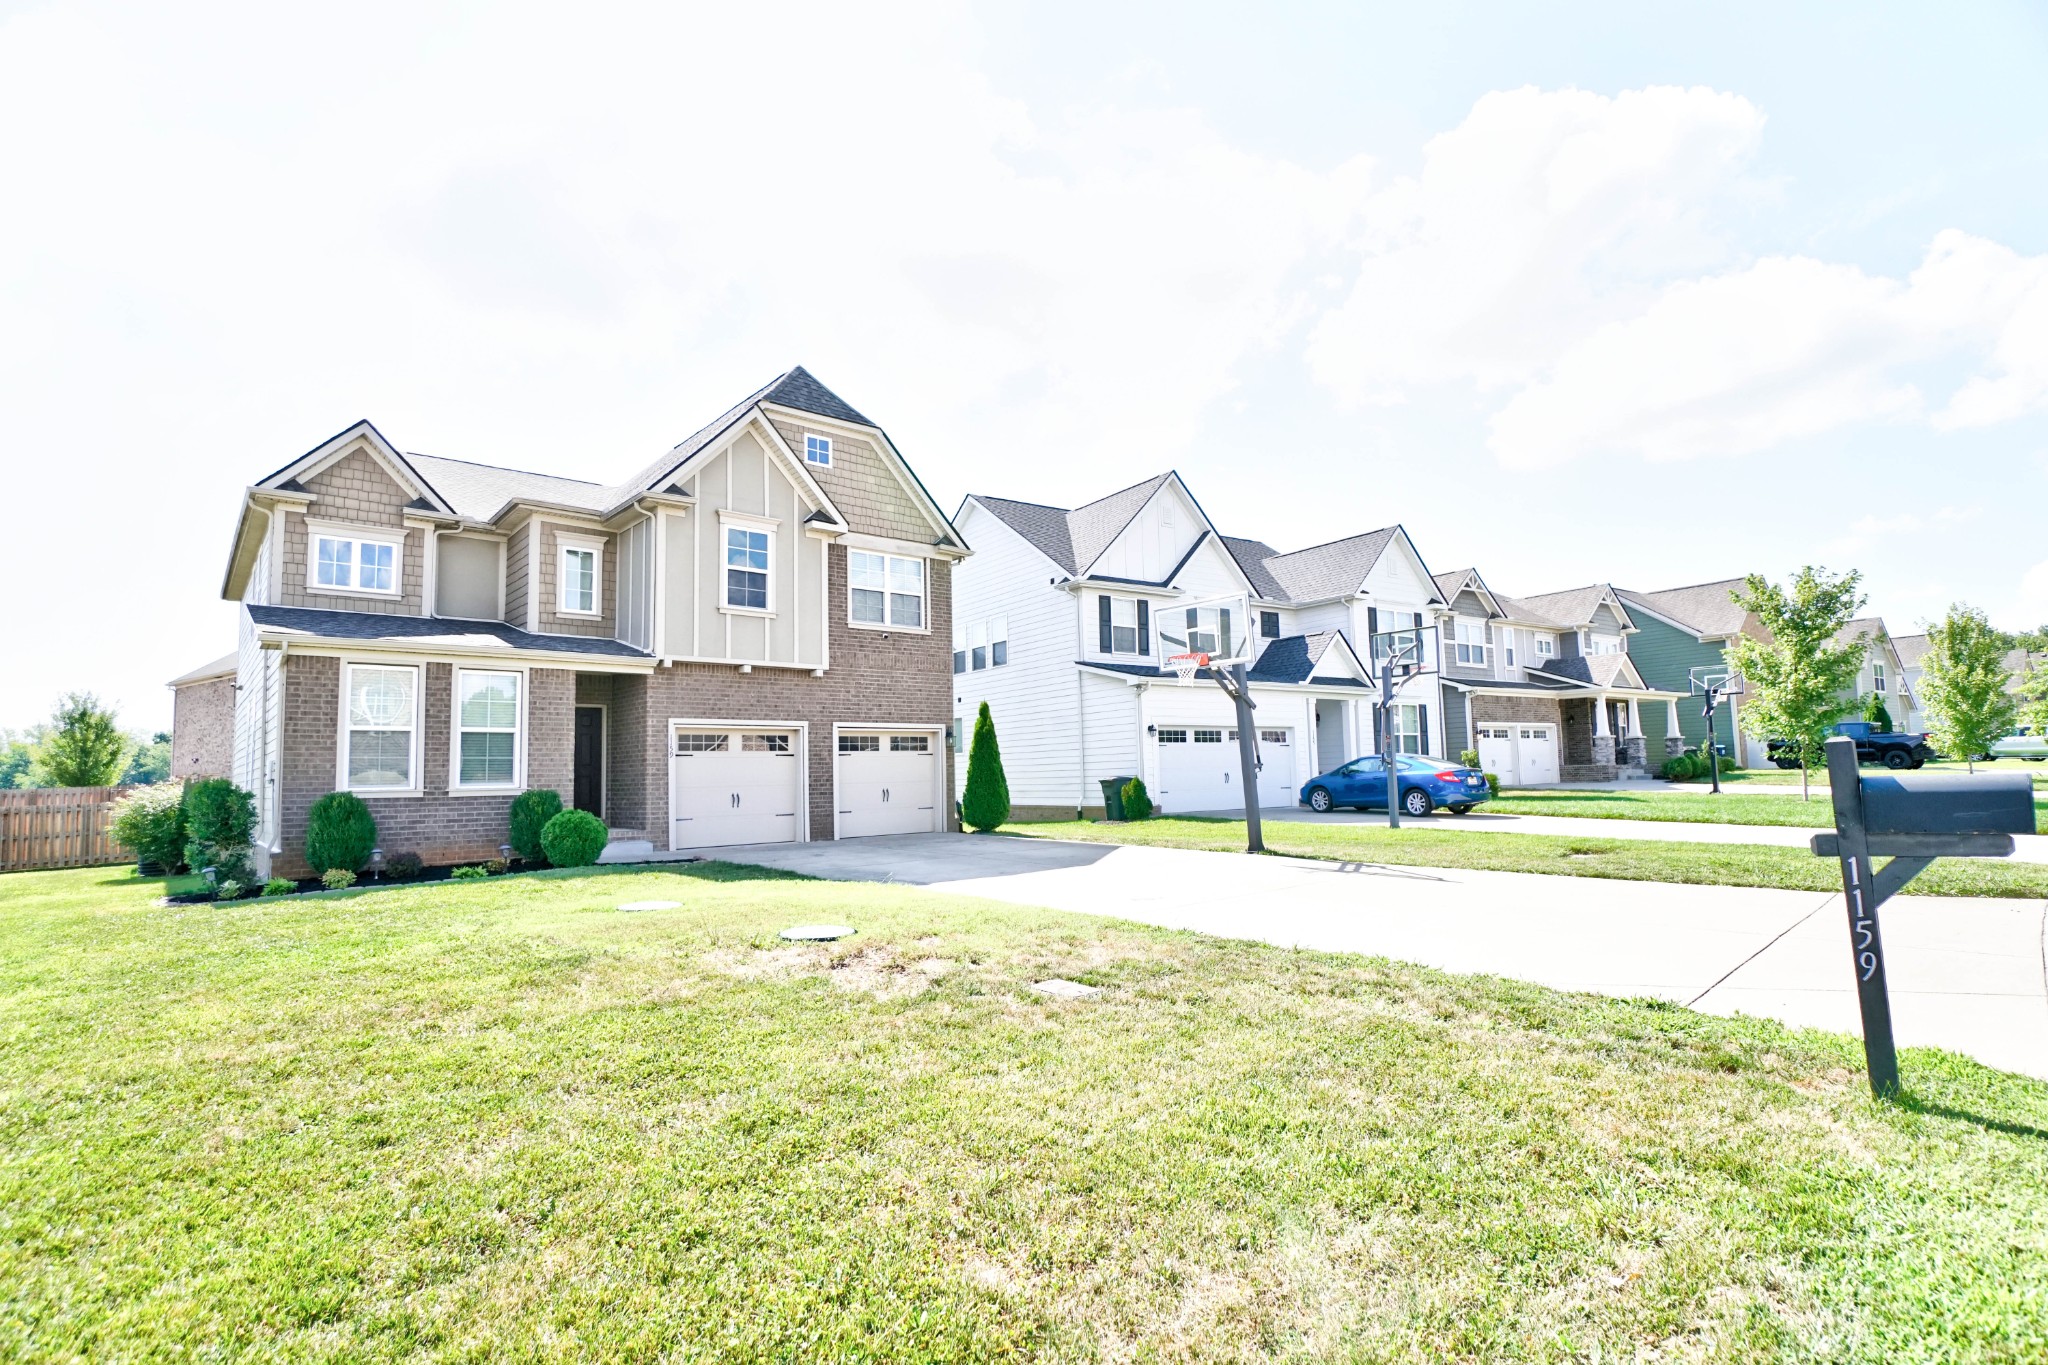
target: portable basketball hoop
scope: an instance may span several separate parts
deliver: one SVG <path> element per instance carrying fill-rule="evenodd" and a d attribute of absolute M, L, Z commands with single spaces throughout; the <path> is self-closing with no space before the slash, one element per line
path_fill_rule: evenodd
<path fill-rule="evenodd" d="M 1205 652 L 1184 652 L 1169 656 L 1166 661 L 1167 665 L 1175 673 L 1178 683 L 1183 686 L 1190 686 L 1194 684 L 1200 671 L 1210 664 L 1210 655 Z"/>
<path fill-rule="evenodd" d="M 1249 669 L 1255 656 L 1258 625 L 1250 598 L 1243 594 L 1181 599 L 1152 606 L 1151 625 L 1160 645 L 1160 668 L 1183 687 L 1193 686 L 1204 673 L 1232 701 L 1249 852 L 1264 852 L 1258 800 L 1258 774 L 1262 766 L 1258 755 L 1255 704 L 1250 694 Z"/>
<path fill-rule="evenodd" d="M 1747 689 L 1742 674 L 1723 667 L 1705 665 L 1689 668 L 1688 673 L 1690 695 L 1703 701 L 1702 716 L 1707 722 L 1708 737 L 1706 747 L 1709 763 L 1712 791 L 1718 794 L 1721 790 L 1717 714 L 1723 699 L 1743 695 Z"/>

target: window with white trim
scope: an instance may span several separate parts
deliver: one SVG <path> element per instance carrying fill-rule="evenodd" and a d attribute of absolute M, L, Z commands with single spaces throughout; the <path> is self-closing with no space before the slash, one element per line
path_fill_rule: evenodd
<path fill-rule="evenodd" d="M 348 665 L 344 671 L 343 777 L 348 790 L 369 792 L 410 790 L 416 787 L 419 670 L 416 666 Z"/>
<path fill-rule="evenodd" d="M 1455 659 L 1460 664 L 1484 667 L 1488 662 L 1487 628 L 1484 622 L 1457 618 L 1454 629 Z"/>
<path fill-rule="evenodd" d="M 680 755 L 699 753 L 728 752 L 729 735 L 722 733 L 679 733 L 675 737 L 674 753 Z"/>
<path fill-rule="evenodd" d="M 521 673 L 460 669 L 456 670 L 456 710 L 457 746 L 455 784 L 458 788 L 507 787 L 515 785 L 518 778 L 518 748 L 521 712 L 520 697 Z"/>
<path fill-rule="evenodd" d="M 1587 652 L 1594 655 L 1617 654 L 1623 652 L 1622 641 L 1620 636 L 1587 632 L 1585 636 Z"/>
<path fill-rule="evenodd" d="M 922 629 L 925 623 L 925 563 L 922 559 L 851 549 L 848 556 L 850 602 L 849 619 L 855 624 Z"/>
<path fill-rule="evenodd" d="M 1874 662 L 1872 666 L 1873 682 L 1873 691 L 1880 694 L 1885 693 L 1887 689 L 1885 664 Z"/>
<path fill-rule="evenodd" d="M 1262 729 L 1258 731 L 1259 743 L 1269 745 L 1286 745 L 1289 741 L 1289 732 L 1282 729 Z"/>
<path fill-rule="evenodd" d="M 791 754 L 791 737 L 787 734 L 743 734 L 742 739 L 742 752 L 754 752 L 780 754 Z"/>
<path fill-rule="evenodd" d="M 1007 643 L 1008 625 L 1006 616 L 991 617 L 989 625 L 990 667 L 1001 667 L 1007 663 Z"/>
<path fill-rule="evenodd" d="M 1421 706 L 1412 704 L 1399 704 L 1393 708 L 1395 748 L 1399 753 L 1420 754 L 1424 752 L 1421 713 Z"/>
<path fill-rule="evenodd" d="M 323 589 L 394 596 L 399 592 L 400 578 L 401 541 L 320 533 L 314 533 L 310 569 L 310 586 Z"/>
<path fill-rule="evenodd" d="M 971 670 L 978 671 L 987 668 L 987 628 L 982 622 L 973 622 L 967 628 L 967 643 L 968 665 Z"/>
<path fill-rule="evenodd" d="M 830 466 L 832 462 L 832 442 L 830 437 L 816 434 L 805 434 L 805 459 L 808 464 L 823 466 Z"/>
<path fill-rule="evenodd" d="M 602 559 L 601 547 L 593 542 L 569 541 L 565 539 L 560 544 L 558 554 L 558 611 L 564 614 L 596 616 L 600 614 L 600 579 Z"/>
<path fill-rule="evenodd" d="M 1533 637 L 1535 654 L 1540 658 L 1548 658 L 1554 655 L 1555 645 L 1553 636 L 1546 634 L 1538 634 Z"/>
<path fill-rule="evenodd" d="M 960 674 L 968 671 L 969 650 L 970 646 L 968 627 L 965 622 L 956 618 L 953 627 L 953 673 Z"/>
<path fill-rule="evenodd" d="M 1276 611 L 1260 610 L 1259 615 L 1261 638 L 1276 639 L 1280 637 L 1281 626 L 1280 613 Z"/>
<path fill-rule="evenodd" d="M 1140 611 L 1138 599 L 1129 598 L 1110 598 L 1111 652 L 1117 654 L 1138 654 L 1140 641 Z"/>
<path fill-rule="evenodd" d="M 729 524 L 725 527 L 726 571 L 724 603 L 726 607 L 742 610 L 767 612 L 770 608 L 769 576 L 771 531 Z"/>

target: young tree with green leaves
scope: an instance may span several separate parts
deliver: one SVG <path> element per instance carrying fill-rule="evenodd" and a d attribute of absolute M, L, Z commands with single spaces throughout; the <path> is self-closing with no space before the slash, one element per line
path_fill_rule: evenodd
<path fill-rule="evenodd" d="M 1832 724 L 1847 711 L 1866 652 L 1867 639 L 1836 640 L 1864 604 L 1858 571 L 1832 576 L 1824 569 L 1807 565 L 1783 588 L 1758 575 L 1748 575 L 1743 590 L 1731 594 L 1736 603 L 1754 614 L 1768 636 L 1768 642 L 1741 635 L 1726 650 L 1727 661 L 1747 682 L 1741 713 L 1747 730 L 1756 739 L 1778 738 L 1793 748 L 1801 767 L 1803 799 L 1810 799 L 1810 766 L 1821 759 Z"/>
<path fill-rule="evenodd" d="M 168 782 L 170 775 L 172 737 L 169 732 L 157 732 L 146 741 L 138 735 L 129 736 L 130 750 L 127 762 L 119 780 L 122 785 L 147 785 Z"/>
<path fill-rule="evenodd" d="M 971 743 L 961 814 L 962 822 L 977 832 L 992 831 L 1008 821 L 1011 810 L 1009 791 L 988 702 L 984 701 L 979 709 Z"/>
<path fill-rule="evenodd" d="M 1862 719 L 1878 727 L 1883 732 L 1891 732 L 1895 726 L 1882 694 L 1874 692 L 1864 698 L 1862 709 Z"/>
<path fill-rule="evenodd" d="M 35 754 L 47 733 L 47 726 L 40 725 L 24 731 L 0 730 L 0 791 L 37 786 L 35 774 Z"/>
<path fill-rule="evenodd" d="M 39 747 L 36 756 L 37 777 L 41 785 L 52 787 L 94 787 L 112 785 L 121 773 L 130 742 L 118 726 L 115 710 L 102 705 L 92 693 L 69 693 L 59 700 L 52 717 L 51 732 Z"/>
<path fill-rule="evenodd" d="M 2048 734 L 2048 659 L 2034 660 L 2021 679 L 2016 696 L 2018 722 L 2027 726 L 2037 735 Z"/>
<path fill-rule="evenodd" d="M 2007 690 L 2011 675 L 2004 662 L 2008 647 L 2004 635 L 1992 627 L 1984 614 L 1959 603 L 1952 605 L 1942 622 L 1929 628 L 1927 650 L 1922 659 L 1921 701 L 1930 718 L 1930 733 L 1937 748 L 1949 756 L 1963 756 L 1974 773 L 1974 760 L 2010 729 L 2020 701 Z"/>

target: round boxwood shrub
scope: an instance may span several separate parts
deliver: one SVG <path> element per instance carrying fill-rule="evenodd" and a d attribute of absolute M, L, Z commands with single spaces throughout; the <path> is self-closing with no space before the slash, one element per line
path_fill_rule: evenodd
<path fill-rule="evenodd" d="M 608 828 L 595 815 L 579 810 L 566 810 L 559 813 L 549 820 L 541 834 L 541 843 L 547 859 L 554 867 L 577 868 L 595 864 L 609 840 Z"/>
<path fill-rule="evenodd" d="M 139 866 L 165 873 L 174 872 L 183 860 L 186 836 L 182 789 L 176 784 L 165 783 L 137 788 L 115 804 L 110 829 L 115 839 L 136 855 Z"/>
<path fill-rule="evenodd" d="M 543 864 L 547 857 L 543 844 L 543 830 L 563 809 L 560 793 L 554 789 L 540 788 L 524 792 L 513 801 L 510 812 L 510 830 L 508 842 L 522 859 L 531 864 Z"/>
<path fill-rule="evenodd" d="M 365 803 L 352 793 L 339 791 L 326 794 L 314 802 L 309 811 L 305 858 L 317 876 L 336 868 L 356 872 L 366 865 L 376 844 L 377 833 L 375 821 Z"/>

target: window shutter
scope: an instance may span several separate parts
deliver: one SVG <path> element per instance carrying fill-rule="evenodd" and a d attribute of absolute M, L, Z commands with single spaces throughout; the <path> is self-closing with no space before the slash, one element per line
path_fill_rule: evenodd
<path fill-rule="evenodd" d="M 1429 753 L 1431 745 L 1428 711 L 1427 704 L 1420 704 L 1418 708 L 1418 714 L 1420 734 L 1420 743 L 1423 754 Z"/>
<path fill-rule="evenodd" d="M 1370 638 L 1379 634 L 1378 612 L 1377 608 L 1373 606 L 1368 606 L 1368 634 Z M 1376 648 L 1374 642 L 1369 638 L 1368 644 L 1369 652 Z"/>
<path fill-rule="evenodd" d="M 1140 598 L 1137 605 L 1138 654 L 1145 656 L 1151 655 L 1149 628 L 1150 623 L 1149 612 L 1149 600 Z"/>
<path fill-rule="evenodd" d="M 1383 707 L 1375 705 L 1372 709 L 1373 752 L 1378 753 L 1383 752 L 1384 746 L 1382 730 Z"/>
<path fill-rule="evenodd" d="M 1105 655 L 1113 652 L 1112 600 L 1106 595 L 1098 595 L 1099 634 L 1099 651 Z"/>

